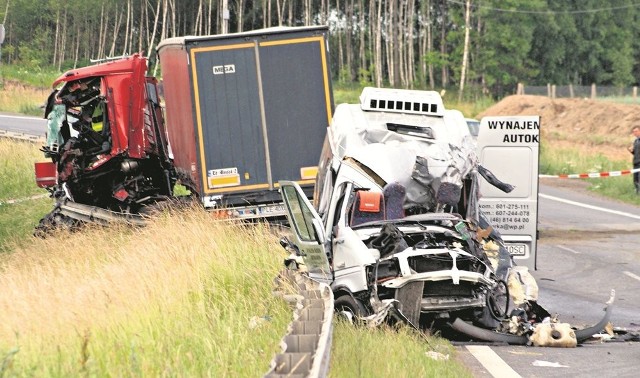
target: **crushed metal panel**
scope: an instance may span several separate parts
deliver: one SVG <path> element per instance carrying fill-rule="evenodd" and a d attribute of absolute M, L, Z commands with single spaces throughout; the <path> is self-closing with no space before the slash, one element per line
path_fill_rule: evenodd
<path fill-rule="evenodd" d="M 397 181 L 407 189 L 406 200 L 407 206 L 422 206 L 432 211 L 435 204 L 434 197 L 443 182 L 461 186 L 463 177 L 476 167 L 477 161 L 474 144 L 463 117 L 455 114 L 449 114 L 445 117 L 427 117 L 423 115 L 365 111 L 358 105 L 341 104 L 337 107 L 332 125 L 333 144 L 338 158 L 351 157 L 370 169 L 388 183 Z M 435 138 L 421 138 L 414 135 L 407 135 L 390 130 L 387 124 L 406 124 L 430 129 Z M 421 166 L 429 166 L 428 170 L 420 169 Z"/>

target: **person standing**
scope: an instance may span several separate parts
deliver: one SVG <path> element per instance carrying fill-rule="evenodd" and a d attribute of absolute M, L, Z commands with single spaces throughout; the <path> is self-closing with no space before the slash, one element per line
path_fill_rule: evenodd
<path fill-rule="evenodd" d="M 632 146 L 628 148 L 629 152 L 633 154 L 633 161 L 632 159 L 634 169 L 640 169 L 640 126 L 634 126 L 632 129 L 632 133 L 635 138 L 634 142 Z M 633 180 L 636 194 L 640 195 L 640 172 L 633 172 Z"/>

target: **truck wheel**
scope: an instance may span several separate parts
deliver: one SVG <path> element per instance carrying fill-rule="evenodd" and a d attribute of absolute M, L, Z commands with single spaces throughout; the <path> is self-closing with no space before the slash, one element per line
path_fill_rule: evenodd
<path fill-rule="evenodd" d="M 360 300 L 356 299 L 349 294 L 345 294 L 338 297 L 334 302 L 334 309 L 337 314 L 345 319 L 351 323 L 357 324 L 360 323 L 359 319 L 363 317 L 368 315 L 368 312 L 364 305 Z"/>

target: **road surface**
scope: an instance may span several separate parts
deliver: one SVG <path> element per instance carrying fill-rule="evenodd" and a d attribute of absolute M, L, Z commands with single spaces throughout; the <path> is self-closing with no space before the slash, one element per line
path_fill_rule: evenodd
<path fill-rule="evenodd" d="M 0 114 L 0 130 L 15 133 L 20 133 L 38 136 L 44 136 L 46 131 L 46 120 L 42 118 L 25 116 L 14 115 Z"/>

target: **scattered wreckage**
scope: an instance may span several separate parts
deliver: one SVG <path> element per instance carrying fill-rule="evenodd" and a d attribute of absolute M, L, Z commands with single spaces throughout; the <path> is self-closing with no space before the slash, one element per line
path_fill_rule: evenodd
<path fill-rule="evenodd" d="M 537 302 L 537 285 L 526 267 L 516 266 L 504 245 L 501 235 L 493 228 L 478 207 L 479 183 L 481 179 L 506 192 L 514 187 L 502 182 L 478 162 L 476 147 L 461 112 L 445 109 L 438 92 L 365 88 L 360 96 L 361 104 L 342 104 L 337 107 L 326 137 L 317 175 L 313 206 L 296 183 L 280 181 L 281 193 L 286 206 L 293 240 L 284 237 L 280 243 L 293 254 L 284 262 L 291 268 L 299 269 L 314 279 L 329 284 L 334 292 L 336 310 L 352 320 L 375 326 L 385 321 L 405 322 L 416 328 L 438 330 L 445 334 L 487 341 L 555 346 L 573 346 L 603 329 L 611 314 L 613 291 L 602 320 L 593 327 L 577 331 L 558 321 Z"/>

